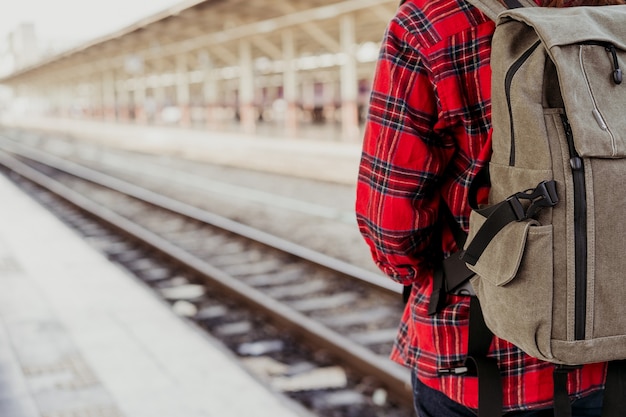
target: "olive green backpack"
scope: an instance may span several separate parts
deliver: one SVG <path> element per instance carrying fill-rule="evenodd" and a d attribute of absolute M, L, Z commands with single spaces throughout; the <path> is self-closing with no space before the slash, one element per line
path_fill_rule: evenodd
<path fill-rule="evenodd" d="M 471 196 L 470 230 L 463 251 L 444 261 L 441 273 L 436 274 L 431 313 L 436 314 L 442 299 L 436 288 L 455 293 L 471 275 L 471 308 L 469 352 L 465 367 L 442 371 L 450 374 L 469 373 L 479 376 L 479 417 L 502 416 L 501 385 L 495 361 L 487 356 L 492 334 L 511 342 L 535 358 L 555 363 L 555 415 L 560 417 L 572 415 L 566 385 L 568 372 L 584 363 L 610 362 L 602 417 L 626 416 L 626 306 L 626 82 L 622 83 L 622 67 L 626 65 L 626 6 L 551 8 L 539 7 L 531 0 L 506 0 L 507 8 L 496 0 L 468 0 L 497 23 L 492 42 L 492 155 L 488 169 L 490 188 L 488 206 L 478 207 Z M 466 239 L 457 232 L 457 243 Z"/>

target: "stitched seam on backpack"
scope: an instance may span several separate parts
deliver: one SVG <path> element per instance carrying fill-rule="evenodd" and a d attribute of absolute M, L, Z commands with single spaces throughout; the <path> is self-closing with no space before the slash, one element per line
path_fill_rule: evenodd
<path fill-rule="evenodd" d="M 580 44 L 579 49 L 579 63 L 583 74 L 585 79 L 587 90 L 591 99 L 593 106 L 594 118 L 596 113 L 601 120 L 596 119 L 601 129 L 604 128 L 600 125 L 600 121 L 604 124 L 605 128 L 611 139 L 611 146 L 612 154 L 611 156 L 615 157 L 617 153 L 615 136 L 613 134 L 610 130 L 599 109 L 598 110 L 597 102 L 592 90 L 589 78 L 584 65 L 583 56 L 584 46 Z"/>

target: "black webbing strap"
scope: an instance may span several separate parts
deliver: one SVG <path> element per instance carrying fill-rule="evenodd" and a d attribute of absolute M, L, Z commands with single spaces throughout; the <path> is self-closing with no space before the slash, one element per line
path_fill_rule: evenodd
<path fill-rule="evenodd" d="M 504 0 L 504 2 L 507 7 L 507 8 L 512 9 L 524 7 L 519 1 L 515 0 Z"/>
<path fill-rule="evenodd" d="M 626 360 L 616 360 L 608 362 L 607 373 L 601 417 L 624 417 L 626 408 Z M 554 383 L 554 417 L 572 417 L 572 411 L 567 389 L 567 380 L 569 372 L 578 367 L 572 367 L 557 365 L 553 373 Z"/>
<path fill-rule="evenodd" d="M 455 287 L 462 281 L 467 280 L 471 274 L 462 275 L 467 271 L 464 262 L 460 262 L 460 254 L 467 238 L 467 234 L 461 227 L 456 220 L 445 201 L 441 198 L 440 203 L 440 215 L 443 220 L 449 227 L 455 241 L 458 251 L 450 256 L 448 262 L 439 263 L 435 269 L 433 277 L 433 291 L 430 298 L 428 311 L 429 315 L 434 315 L 443 308 L 445 301 L 446 290 L 450 288 L 447 284 L 447 272 L 456 278 L 453 281 Z M 408 302 L 412 289 L 412 285 L 404 285 L 402 294 L 404 305 Z M 461 267 L 457 266 L 461 263 Z M 459 273 L 456 269 L 460 269 Z"/>
<path fill-rule="evenodd" d="M 408 301 L 410 297 L 412 290 L 412 285 L 408 284 L 410 285 L 404 285 L 402 293 L 402 299 L 404 304 L 406 304 Z"/>
<path fill-rule="evenodd" d="M 607 376 L 603 401 L 602 417 L 623 417 L 626 412 L 626 360 L 617 360 L 608 362 Z"/>
<path fill-rule="evenodd" d="M 467 280 L 472 274 L 466 274 L 467 269 L 464 262 L 461 261 L 459 256 L 467 238 L 467 233 L 464 231 L 456 220 L 449 207 L 443 199 L 441 199 L 439 212 L 441 218 L 448 226 L 453 236 L 458 251 L 451 255 L 436 267 L 433 277 L 433 290 L 429 301 L 428 314 L 432 316 L 444 307 L 446 298 L 447 291 L 459 285 L 463 281 Z M 453 283 L 452 288 L 448 283 L 451 278 Z"/>
<path fill-rule="evenodd" d="M 444 271 L 441 265 L 435 269 L 433 276 L 433 289 L 429 300 L 428 313 L 431 316 L 435 314 L 443 308 L 445 303 L 446 297 L 444 278 Z"/>
<path fill-rule="evenodd" d="M 481 308 L 477 297 L 472 296 L 470 303 L 469 338 L 468 343 L 468 355 L 464 365 L 468 368 L 468 374 L 477 376 L 479 388 L 478 399 L 479 408 L 478 411 L 478 417 L 500 417 L 503 415 L 502 396 L 502 382 L 496 359 L 487 357 L 493 337 L 493 335 L 486 325 L 483 317 Z"/>
<path fill-rule="evenodd" d="M 569 373 L 575 368 L 561 365 L 556 365 L 553 374 L 553 380 L 554 386 L 553 390 L 554 412 L 554 417 L 572 417 L 572 410 L 567 388 L 567 381 Z"/>
<path fill-rule="evenodd" d="M 468 268 L 466 264 L 461 258 L 462 252 L 458 252 L 451 255 L 443 261 L 443 271 L 445 283 L 445 289 L 447 293 L 455 293 L 459 294 L 472 295 L 460 290 L 467 282 L 471 278 L 476 274 Z"/>
<path fill-rule="evenodd" d="M 556 182 L 552 180 L 539 183 L 535 189 L 525 191 L 514 194 L 500 203 L 477 211 L 487 219 L 472 240 L 461 257 L 465 262 L 471 265 L 475 265 L 486 248 L 494 237 L 508 224 L 515 221 L 521 221 L 533 217 L 544 207 L 552 207 L 558 203 L 558 198 L 556 190 Z"/>
<path fill-rule="evenodd" d="M 509 198 L 507 200 L 482 210 L 476 211 L 487 219 L 472 240 L 461 257 L 467 263 L 471 265 L 475 265 L 486 248 L 491 241 L 497 234 L 501 230 L 510 223 L 518 220 L 518 216 L 514 207 L 510 202 Z"/>

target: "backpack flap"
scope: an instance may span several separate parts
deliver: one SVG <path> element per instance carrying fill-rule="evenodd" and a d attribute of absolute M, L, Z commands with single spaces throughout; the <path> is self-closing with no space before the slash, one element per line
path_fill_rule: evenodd
<path fill-rule="evenodd" d="M 493 155 L 490 163 L 491 187 L 489 202 L 494 206 L 511 194 L 534 186 L 538 180 L 555 182 L 560 202 L 550 210 L 544 210 L 536 218 L 540 224 L 512 224 L 496 234 L 480 258 L 469 256 L 477 276 L 472 282 L 484 313 L 485 321 L 494 334 L 515 344 L 532 356 L 553 362 L 572 365 L 626 358 L 626 289 L 622 278 L 626 263 L 621 242 L 626 241 L 626 224 L 618 215 L 626 205 L 626 160 L 626 118 L 623 114 L 626 104 L 626 81 L 621 81 L 621 70 L 626 68 L 626 5 L 565 8 L 525 8 L 500 12 L 492 44 L 492 87 Z M 470 233 L 477 237 L 481 218 L 470 221 Z"/>
<path fill-rule="evenodd" d="M 482 11 L 486 16 L 495 21 L 497 20 L 499 14 L 509 9 L 521 7 L 539 7 L 533 0 L 504 0 L 505 4 L 499 0 L 468 0 L 468 2 Z"/>
<path fill-rule="evenodd" d="M 534 28 L 556 67 L 560 84 L 567 87 L 560 89 L 566 113 L 571 125 L 574 140 L 577 152 L 582 157 L 621 158 L 626 156 L 626 118 L 623 114 L 623 110 L 626 106 L 626 81 L 622 82 L 622 71 L 626 71 L 626 6 L 580 7 L 559 9 L 551 8 L 533 8 L 517 9 L 505 12 L 499 17 L 504 21 L 510 19 L 526 23 Z M 582 32 L 579 28 L 586 28 Z"/>
<path fill-rule="evenodd" d="M 486 248 L 475 265 L 467 265 L 470 270 L 477 274 L 483 279 L 487 280 L 492 285 L 499 286 L 503 286 L 511 282 L 516 275 L 520 266 L 523 256 L 529 230 L 530 226 L 536 226 L 540 223 L 533 219 L 529 219 L 521 222 L 512 222 L 505 226 L 494 238 Z M 476 211 L 472 211 L 470 218 L 470 229 L 473 233 L 468 236 L 468 242 L 472 241 L 476 233 L 487 219 Z"/>
<path fill-rule="evenodd" d="M 552 325 L 552 304 L 553 290 L 551 281 L 545 278 L 551 274 L 554 267 L 552 255 L 553 229 L 551 225 L 540 226 L 536 220 L 528 219 L 523 221 L 510 223 L 501 230 L 486 248 L 475 265 L 468 265 L 477 275 L 470 281 L 479 299 L 485 323 L 494 334 L 513 343 L 532 356 L 545 360 L 554 361 L 550 343 L 550 336 Z M 479 212 L 473 211 L 470 218 L 470 230 L 479 230 L 485 219 Z M 469 235 L 468 242 L 475 236 Z"/>

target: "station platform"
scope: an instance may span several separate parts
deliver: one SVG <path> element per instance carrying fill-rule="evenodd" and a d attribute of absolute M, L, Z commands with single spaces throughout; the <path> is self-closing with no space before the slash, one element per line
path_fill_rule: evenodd
<path fill-rule="evenodd" d="M 91 248 L 80 237 L 0 175 L 0 193 L 3 197 L 0 206 L 0 352 L 0 416 L 21 417 L 306 417 L 308 412 L 276 395 L 235 362 L 233 356 L 212 338 L 178 317 L 145 286 Z"/>
<path fill-rule="evenodd" d="M 259 127 L 257 134 L 244 134 L 225 127 L 212 129 L 207 127 L 191 128 L 102 122 L 91 120 L 34 117 L 0 116 L 0 125 L 56 133 L 95 142 L 121 149 L 165 155 L 175 155 L 193 160 L 236 167 L 350 185 L 356 184 L 361 153 L 361 138 L 350 141 L 339 138 L 340 133 L 327 126 L 302 126 L 299 136 L 289 137 L 277 130 L 273 133 L 271 127 Z"/>

